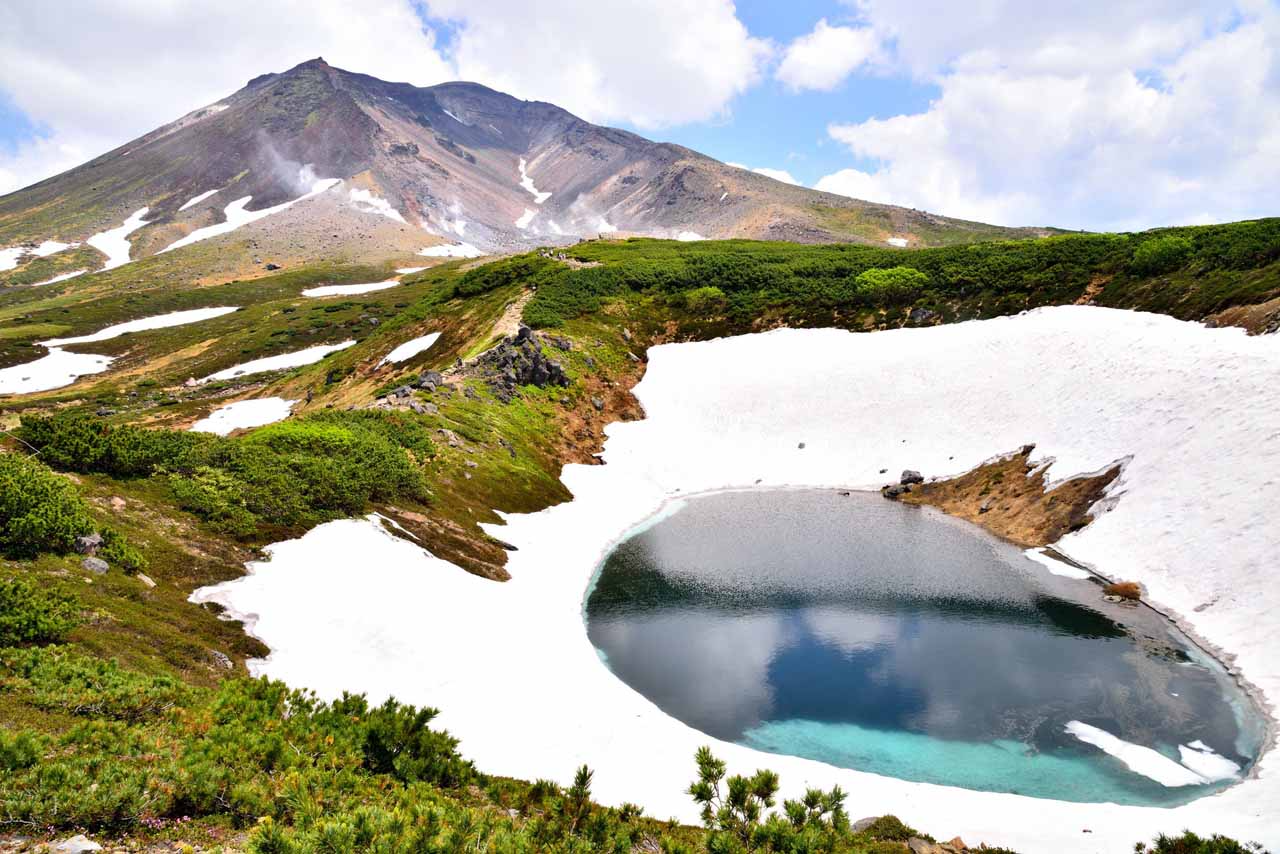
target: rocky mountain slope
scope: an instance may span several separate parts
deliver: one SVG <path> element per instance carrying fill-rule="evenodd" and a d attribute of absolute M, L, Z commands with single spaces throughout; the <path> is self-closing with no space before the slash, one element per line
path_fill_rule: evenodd
<path fill-rule="evenodd" d="M 1040 230 L 999 228 L 812 191 L 737 168 L 676 145 L 653 142 L 626 131 L 593 125 L 551 104 L 519 100 L 473 83 L 447 83 L 424 89 L 336 69 L 317 58 L 285 72 L 254 77 L 243 89 L 80 166 L 0 199 L 0 248 L 7 247 L 9 269 L 38 260 L 49 275 L 119 263 L 237 231 L 255 234 L 263 251 L 295 258 L 331 254 L 336 246 L 366 258 L 441 244 L 462 244 L 486 252 L 500 252 L 606 234 L 693 238 L 743 237 L 811 242 L 847 241 L 916 247 L 1041 234 Z M 51 240 L 74 245 L 54 255 Z"/>

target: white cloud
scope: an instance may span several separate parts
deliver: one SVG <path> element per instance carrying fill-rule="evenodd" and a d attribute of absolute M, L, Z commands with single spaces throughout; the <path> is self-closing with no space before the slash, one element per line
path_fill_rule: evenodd
<path fill-rule="evenodd" d="M 761 167 L 750 170 L 756 173 L 760 174 L 781 182 L 794 185 L 798 185 L 801 183 L 788 172 L 789 171 L 764 167 Z"/>
<path fill-rule="evenodd" d="M 864 0 L 860 10 L 878 29 L 895 34 L 898 60 L 918 74 L 931 67 L 941 94 L 921 113 L 830 126 L 829 134 L 862 160 L 861 168 L 842 169 L 818 181 L 818 189 L 992 222 L 1125 229 L 1173 223 L 1238 219 L 1274 212 L 1273 189 L 1280 180 L 1280 12 L 1263 0 L 1237 3 L 1238 19 L 1223 27 L 1223 6 L 1198 3 L 1073 4 L 1070 12 L 1041 9 L 1044 21 L 1012 1 L 982 3 L 975 23 L 946 6 L 905 16 L 900 5 Z"/>
<path fill-rule="evenodd" d="M 262 72 L 283 70 L 320 54 L 332 64 L 395 80 L 427 85 L 449 79 L 450 70 L 407 0 L 364 0 L 357 14 L 349 4 L 335 0 L 227 0 L 216 3 L 177 4 L 160 0 L 116 0 L 112 3 L 66 0 L 55 10 L 44 4 L 10 4 L 0 15 L 0 87 L 48 136 L 20 145 L 16 155 L 0 156 L 0 192 L 28 184 L 101 153 L 231 93 Z"/>
<path fill-rule="evenodd" d="M 759 80 L 773 51 L 768 42 L 752 37 L 736 16 L 731 0 L 666 0 L 657 4 L 644 0 L 545 0 L 533 6 L 514 0 L 426 0 L 430 14 L 455 22 L 461 27 L 453 53 L 460 75 L 524 98 L 549 100 L 594 122 L 626 120 L 646 129 L 712 118 L 725 112 L 731 100 Z"/>
<path fill-rule="evenodd" d="M 830 91 L 844 81 L 853 71 L 877 58 L 880 51 L 880 37 L 872 29 L 829 25 L 826 19 L 821 19 L 812 32 L 796 39 L 787 47 L 775 74 L 777 78 L 794 91 L 808 89 Z"/>
<path fill-rule="evenodd" d="M 430 0 L 431 14 L 449 19 L 458 27 L 447 56 L 415 10 L 419 0 L 365 0 L 357 7 L 343 0 L 223 0 L 217 3 L 176 3 L 165 0 L 65 0 L 55 9 L 39 3 L 7 4 L 0 12 L 0 88 L 45 134 L 20 144 L 15 154 L 0 154 L 0 193 L 27 185 L 99 154 L 240 89 L 250 78 L 322 55 L 332 66 L 424 86 L 452 79 L 472 79 L 518 96 L 551 101 L 596 121 L 624 120 L 649 128 L 705 119 L 724 113 L 733 98 L 759 80 L 772 49 L 768 43 L 750 36 L 728 0 L 674 0 L 656 6 L 635 0 L 604 4 L 580 0 L 558 0 L 531 6 L 509 0 Z"/>

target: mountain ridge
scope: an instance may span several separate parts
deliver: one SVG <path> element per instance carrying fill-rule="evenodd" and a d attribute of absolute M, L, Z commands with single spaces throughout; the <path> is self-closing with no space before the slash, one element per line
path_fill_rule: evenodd
<path fill-rule="evenodd" d="M 0 247 L 51 240 L 81 242 L 147 207 L 146 224 L 129 237 L 133 259 L 157 253 L 193 232 L 228 220 L 230 203 L 250 197 L 240 208 L 249 214 L 299 199 L 321 178 L 341 179 L 343 186 L 307 204 L 326 224 L 327 238 L 283 237 L 304 255 L 371 240 L 392 252 L 414 251 L 414 244 L 459 242 L 498 253 L 610 234 L 695 238 L 751 238 L 814 242 L 904 243 L 913 246 L 1043 235 L 1047 230 L 993 227 L 897 207 L 855 200 L 785 184 L 672 143 L 653 141 L 622 129 L 594 125 L 551 103 L 521 100 L 478 83 L 454 81 L 423 88 L 339 69 L 316 57 L 286 71 L 254 76 L 239 90 L 60 174 L 0 198 Z M 271 233 L 270 219 L 255 228 Z"/>

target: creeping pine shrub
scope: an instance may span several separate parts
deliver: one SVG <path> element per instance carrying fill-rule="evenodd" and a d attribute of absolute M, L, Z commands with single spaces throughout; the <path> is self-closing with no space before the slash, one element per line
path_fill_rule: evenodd
<path fill-rule="evenodd" d="M 8 675 L 9 689 L 27 693 L 31 702 L 38 707 L 88 718 L 138 722 L 154 718 L 188 701 L 193 692 L 178 679 L 167 675 L 149 676 L 122 668 L 115 662 L 75 654 L 64 648 L 42 647 L 0 652 L 0 671 Z"/>
<path fill-rule="evenodd" d="M 685 303 L 689 311 L 696 313 L 708 313 L 722 311 L 727 304 L 724 292 L 714 286 L 706 286 L 687 291 L 684 295 Z"/>
<path fill-rule="evenodd" d="M 1203 838 L 1187 830 L 1179 837 L 1170 837 L 1162 834 L 1150 845 L 1140 842 L 1134 846 L 1135 854 L 1268 854 L 1262 845 L 1256 842 L 1242 843 L 1224 836 L 1216 834 L 1208 838 Z"/>
<path fill-rule="evenodd" d="M 1159 275 L 1171 272 L 1182 266 L 1192 255 L 1194 248 L 1192 241 L 1182 236 L 1171 235 L 1146 240 L 1135 249 L 1130 265 L 1131 271 L 1139 275 Z"/>
<path fill-rule="evenodd" d="M 64 553 L 72 550 L 76 537 L 92 533 L 94 527 L 87 506 L 72 483 L 54 473 L 39 461 L 18 453 L 0 453 L 0 553 L 11 558 L 31 558 L 42 552 Z"/>
<path fill-rule="evenodd" d="M 177 470 L 189 465 L 193 455 L 216 439 L 213 435 L 183 431 L 147 429 L 128 425 L 108 425 L 83 413 L 69 411 L 49 416 L 23 415 L 19 433 L 23 439 L 40 450 L 41 458 L 53 467 L 69 471 L 102 473 L 117 477 L 144 477 L 160 470 Z"/>
<path fill-rule="evenodd" d="M 27 578 L 0 579 L 0 647 L 57 642 L 62 640 L 80 622 L 80 606 L 74 595 L 64 592 L 60 588 L 37 585 Z"/>
<path fill-rule="evenodd" d="M 927 275 L 911 267 L 899 266 L 890 268 L 875 268 L 864 271 L 854 279 L 857 294 L 866 304 L 876 306 L 899 306 L 909 304 L 919 297 L 930 281 Z"/>

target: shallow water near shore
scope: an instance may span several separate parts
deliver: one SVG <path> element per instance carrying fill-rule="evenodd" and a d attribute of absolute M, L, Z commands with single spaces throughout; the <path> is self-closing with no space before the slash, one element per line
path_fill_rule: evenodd
<path fill-rule="evenodd" d="M 1144 606 L 1104 602 L 1097 582 L 1060 577 L 978 528 L 929 510 L 891 503 L 874 494 L 809 489 L 718 493 L 684 500 L 675 510 L 633 533 L 608 554 L 588 595 L 585 609 L 589 638 L 613 673 L 672 716 L 712 736 L 768 752 L 793 755 L 909 780 L 1072 801 L 1174 806 L 1220 790 L 1247 774 L 1264 738 L 1264 718 L 1233 679 L 1160 614 Z"/>

